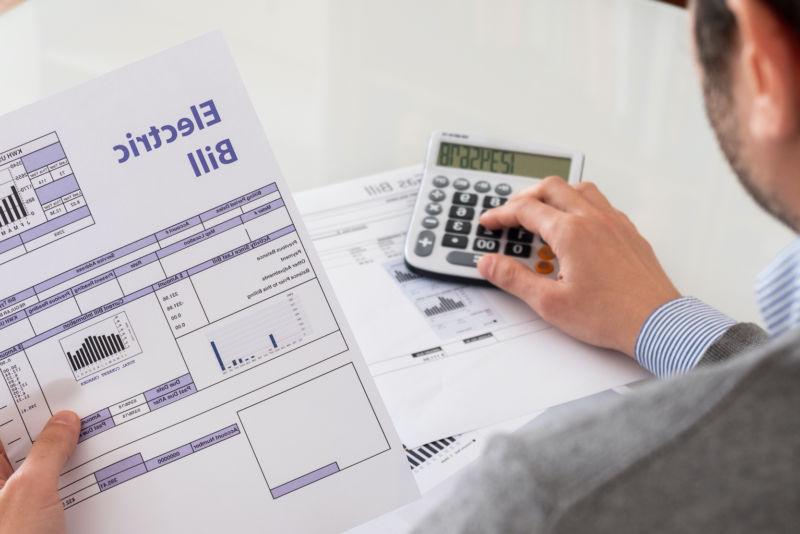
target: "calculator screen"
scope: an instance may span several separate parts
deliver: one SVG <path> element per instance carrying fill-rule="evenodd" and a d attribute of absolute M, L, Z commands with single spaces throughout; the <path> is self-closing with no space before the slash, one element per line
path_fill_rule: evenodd
<path fill-rule="evenodd" d="M 442 166 L 504 174 L 509 174 L 537 178 L 541 178 L 552 175 L 556 175 L 565 179 L 569 176 L 571 159 L 564 158 L 469 145 L 441 142 L 437 159 L 437 165 Z"/>

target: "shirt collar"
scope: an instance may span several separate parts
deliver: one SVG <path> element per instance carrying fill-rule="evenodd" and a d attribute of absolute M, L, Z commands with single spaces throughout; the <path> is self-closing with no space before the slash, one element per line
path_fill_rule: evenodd
<path fill-rule="evenodd" d="M 770 335 L 775 336 L 800 325 L 800 236 L 775 258 L 758 276 L 755 288 L 758 304 Z"/>

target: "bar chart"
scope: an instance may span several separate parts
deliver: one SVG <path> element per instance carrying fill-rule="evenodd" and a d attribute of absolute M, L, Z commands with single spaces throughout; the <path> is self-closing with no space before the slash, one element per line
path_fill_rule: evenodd
<path fill-rule="evenodd" d="M 440 296 L 436 297 L 438 302 L 430 307 L 424 308 L 424 314 L 428 317 L 463 308 L 465 307 L 463 300 L 460 300 Z"/>
<path fill-rule="evenodd" d="M 80 347 L 73 353 L 67 351 L 67 356 L 74 371 L 78 371 L 86 366 L 99 361 L 113 355 L 125 351 L 125 347 L 119 334 L 114 333 L 109 335 L 91 336 L 86 337 Z"/>
<path fill-rule="evenodd" d="M 13 148 L 0 152 L 0 264 L 4 263 L 94 224 L 93 219 L 63 147 L 56 133 L 52 132 Z"/>
<path fill-rule="evenodd" d="M 392 275 L 398 283 L 402 283 L 411 281 L 416 280 L 420 278 L 420 276 L 405 269 L 392 269 L 391 271 Z"/>
<path fill-rule="evenodd" d="M 482 288 L 453 283 L 445 283 L 416 275 L 408 270 L 403 260 L 393 260 L 383 265 L 387 273 L 436 333 L 442 338 L 447 338 L 480 328 L 496 325 L 502 320 L 499 314 L 485 297 L 484 292 L 489 290 Z"/>
<path fill-rule="evenodd" d="M 12 184 L 10 187 L 10 193 L 2 197 L 0 204 L 0 227 L 6 226 L 14 222 L 25 218 L 28 214 L 16 186 Z"/>
<path fill-rule="evenodd" d="M 59 340 L 62 349 L 76 381 L 107 368 L 123 360 L 141 353 L 141 349 L 126 312 L 120 312 L 91 325 Z"/>
<path fill-rule="evenodd" d="M 245 316 L 220 328 L 209 330 L 208 335 L 208 342 L 220 372 L 227 373 L 260 361 L 264 361 L 288 348 L 301 344 L 311 333 L 311 328 L 302 306 L 294 291 L 290 291 L 280 296 L 254 313 Z"/>

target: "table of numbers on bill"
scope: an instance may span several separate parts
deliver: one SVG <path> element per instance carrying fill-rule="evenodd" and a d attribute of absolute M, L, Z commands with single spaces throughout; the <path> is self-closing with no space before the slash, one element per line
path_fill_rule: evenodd
<path fill-rule="evenodd" d="M 321 265 L 220 34 L 210 34 L 0 119 L 0 160 L 0 438 L 13 468 L 19 469 L 48 419 L 59 410 L 74 410 L 82 420 L 77 448 L 59 477 L 59 494 L 71 531 L 101 534 L 112 521 L 116 532 L 228 529 L 252 533 L 271 523 L 277 531 L 337 532 L 403 504 L 418 494 L 402 447 Z M 216 66 L 216 76 L 208 76 L 209 61 Z"/>

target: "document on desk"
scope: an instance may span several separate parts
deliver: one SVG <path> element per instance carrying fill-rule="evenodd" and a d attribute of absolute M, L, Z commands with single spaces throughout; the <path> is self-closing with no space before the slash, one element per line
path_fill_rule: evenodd
<path fill-rule="evenodd" d="M 555 330 L 518 300 L 495 289 L 434 281 L 411 273 L 404 265 L 402 251 L 420 177 L 420 167 L 412 167 L 299 193 L 296 199 L 322 260 L 394 422 L 406 447 L 416 446 L 522 416 L 650 376 L 627 357 L 585 345 Z"/>
<path fill-rule="evenodd" d="M 48 417 L 57 410 L 73 409 L 83 418 L 79 445 L 59 480 L 70 533 L 195 532 L 337 532 L 408 502 L 418 494 L 405 454 L 287 188 L 221 35 L 211 34 L 0 118 L 0 436 L 13 466 L 19 467 Z"/>

